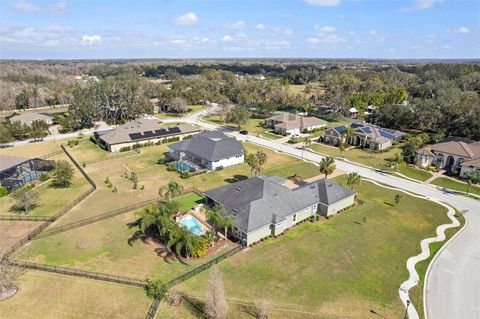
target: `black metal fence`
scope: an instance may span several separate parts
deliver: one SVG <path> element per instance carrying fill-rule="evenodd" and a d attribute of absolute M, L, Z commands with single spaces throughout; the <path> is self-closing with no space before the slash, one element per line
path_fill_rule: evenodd
<path fill-rule="evenodd" d="M 63 153 L 63 151 L 62 150 L 59 150 L 52 152 L 41 157 L 39 158 L 46 159 L 47 159 L 52 157 Z"/>
<path fill-rule="evenodd" d="M 156 298 L 152 303 L 147 314 L 145 318 L 148 319 L 154 319 L 158 310 L 159 306 L 161 302 L 161 298 Z"/>
<path fill-rule="evenodd" d="M 61 267 L 50 265 L 30 262 L 14 260 L 12 263 L 13 266 L 29 269 L 39 270 L 49 272 L 86 278 L 104 281 L 133 286 L 140 287 L 142 288 L 146 286 L 146 281 L 139 280 L 127 277 L 118 276 L 95 272 L 87 271 L 82 270 L 73 268 Z"/>
<path fill-rule="evenodd" d="M 91 185 L 92 187 L 62 209 L 53 216 L 46 220 L 40 225 L 14 245 L 7 250 L 1 255 L 3 259 L 10 257 L 11 254 L 27 243 L 32 240 L 38 235 L 52 223 L 65 214 L 71 210 L 71 209 L 96 190 L 97 187 L 95 183 L 86 173 L 68 152 L 62 144 L 61 148 Z"/>
<path fill-rule="evenodd" d="M 210 268 L 215 264 L 219 263 L 219 262 L 228 258 L 242 250 L 245 246 L 236 246 L 236 247 L 229 251 L 201 265 L 182 275 L 170 281 L 169 284 L 171 286 L 177 285 Z"/>

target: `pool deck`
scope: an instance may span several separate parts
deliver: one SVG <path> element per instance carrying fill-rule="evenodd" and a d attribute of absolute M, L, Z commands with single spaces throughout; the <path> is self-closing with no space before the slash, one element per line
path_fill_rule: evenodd
<path fill-rule="evenodd" d="M 205 212 L 205 211 L 202 206 L 200 209 L 196 210 L 197 209 L 190 210 L 190 211 L 186 213 L 189 214 L 196 218 L 198 221 L 210 231 L 213 230 L 213 229 L 210 224 L 208 224 Z M 220 238 L 225 239 L 225 237 L 223 233 L 219 232 L 217 232 L 217 234 Z"/>

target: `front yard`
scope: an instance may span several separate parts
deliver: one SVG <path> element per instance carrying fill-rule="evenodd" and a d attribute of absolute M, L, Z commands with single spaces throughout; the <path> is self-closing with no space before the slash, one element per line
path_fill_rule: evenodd
<path fill-rule="evenodd" d="M 302 312 L 313 313 L 315 317 L 326 317 L 371 318 L 373 310 L 387 318 L 402 317 L 404 310 L 398 296 L 398 287 L 408 277 L 405 265 L 406 260 L 420 251 L 419 244 L 422 239 L 434 235 L 437 225 L 449 222 L 445 208 L 431 202 L 405 195 L 396 207 L 393 203 L 393 198 L 399 192 L 386 189 L 365 181 L 358 187 L 360 204 L 324 222 L 300 224 L 282 236 L 258 244 L 232 257 L 219 265 L 225 285 L 227 299 L 233 301 L 251 305 L 266 296 L 275 308 L 286 309 L 297 312 L 298 317 L 302 317 Z M 198 296 L 200 305 L 205 294 L 209 272 L 199 275 L 179 286 L 178 290 Z M 248 318 L 249 306 L 238 307 L 233 306 L 228 318 Z M 345 176 L 336 179 L 344 184 Z M 175 310 L 167 309 L 167 314 Z M 293 317 L 286 313 L 283 317 Z"/>
<path fill-rule="evenodd" d="M 344 157 L 350 161 L 375 168 L 390 171 L 394 170 L 388 166 L 388 160 L 394 158 L 396 154 L 400 154 L 401 150 L 397 147 L 390 148 L 389 150 L 382 152 L 377 152 L 355 148 L 345 151 L 341 153 L 338 147 L 335 147 L 321 143 L 313 143 L 308 147 L 312 150 L 321 154 L 337 157 Z M 420 181 L 424 181 L 430 178 L 432 174 L 424 170 L 419 169 L 403 164 L 398 167 L 396 171 L 406 176 Z"/>
<path fill-rule="evenodd" d="M 255 119 L 251 118 L 253 119 L 249 119 L 248 123 L 242 126 L 242 130 L 245 130 L 249 132 L 249 134 L 258 135 L 265 138 L 273 140 L 279 139 L 283 137 L 282 135 L 275 134 L 271 129 L 265 128 L 259 125 L 265 120 L 259 119 Z M 225 122 L 219 118 L 219 116 L 216 115 L 212 116 L 207 116 L 203 118 L 203 120 L 214 123 L 214 124 L 225 125 Z"/>
<path fill-rule="evenodd" d="M 469 186 L 465 183 L 458 182 L 446 177 L 438 177 L 431 182 L 431 184 L 450 189 L 463 192 L 467 192 L 468 187 Z M 472 185 L 470 191 L 473 194 L 480 195 L 480 187 Z"/>

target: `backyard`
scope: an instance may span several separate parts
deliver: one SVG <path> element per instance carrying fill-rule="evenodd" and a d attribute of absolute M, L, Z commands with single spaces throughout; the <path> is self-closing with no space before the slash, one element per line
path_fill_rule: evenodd
<path fill-rule="evenodd" d="M 234 256 L 219 265 L 225 285 L 227 299 L 247 305 L 242 307 L 232 307 L 229 318 L 249 318 L 248 311 L 253 303 L 267 296 L 274 308 L 296 310 L 297 314 L 282 314 L 282 317 L 305 317 L 303 312 L 325 317 L 331 316 L 355 318 L 371 318 L 371 309 L 387 318 L 403 316 L 404 309 L 398 297 L 398 287 L 407 277 L 405 262 L 407 258 L 418 253 L 420 239 L 434 235 L 437 225 L 449 222 L 445 208 L 428 201 L 404 195 L 398 205 L 393 204 L 393 198 L 398 192 L 386 189 L 365 181 L 358 187 L 360 204 L 324 222 L 301 224 L 278 238 L 265 241 Z M 205 272 L 175 288 L 195 298 L 202 304 L 209 273 Z M 159 311 L 174 314 L 175 310 L 165 304 Z M 344 184 L 345 176 L 335 178 Z M 417 303 L 421 302 L 421 296 L 418 297 Z M 190 317 L 196 317 L 191 311 Z"/>

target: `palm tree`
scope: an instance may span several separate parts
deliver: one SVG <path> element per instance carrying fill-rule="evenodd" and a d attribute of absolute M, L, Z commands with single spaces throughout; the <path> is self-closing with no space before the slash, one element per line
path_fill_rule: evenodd
<path fill-rule="evenodd" d="M 168 184 L 163 186 L 159 188 L 159 192 L 158 193 L 161 198 L 168 202 L 169 201 L 174 197 L 179 195 L 183 193 L 183 186 L 176 182 L 169 182 Z"/>
<path fill-rule="evenodd" d="M 352 127 L 351 128 L 350 126 L 346 128 L 342 134 L 343 135 L 346 137 L 346 141 L 350 144 L 354 144 L 352 143 L 352 139 L 355 137 L 355 133 Z"/>
<path fill-rule="evenodd" d="M 227 236 L 228 229 L 233 229 L 234 227 L 234 220 L 232 216 L 225 216 L 227 217 L 223 217 L 220 222 L 221 225 L 224 229 L 224 233 L 225 239 L 229 238 Z"/>
<path fill-rule="evenodd" d="M 262 167 L 267 161 L 267 157 L 266 153 L 265 153 L 261 151 L 257 151 L 256 155 L 257 159 L 257 161 L 256 174 L 259 175 L 262 169 Z"/>
<path fill-rule="evenodd" d="M 359 185 L 361 181 L 361 179 L 360 175 L 356 172 L 348 173 L 347 184 L 351 189 L 353 191 L 356 185 Z"/>
<path fill-rule="evenodd" d="M 341 155 L 342 157 L 343 152 L 346 150 L 345 143 L 341 142 L 339 145 L 340 156 Z"/>
<path fill-rule="evenodd" d="M 219 221 L 220 221 L 221 217 L 219 213 L 223 208 L 221 205 L 215 205 L 206 211 L 206 216 L 209 222 L 210 221 L 212 224 L 217 225 L 218 225 Z"/>
<path fill-rule="evenodd" d="M 401 155 L 397 153 L 396 153 L 394 158 L 391 160 L 390 164 L 390 168 L 392 168 L 396 171 L 397 171 L 399 166 L 403 163 L 403 159 Z"/>
<path fill-rule="evenodd" d="M 478 172 L 473 172 L 473 171 L 466 174 L 468 186 L 466 195 L 467 193 L 467 196 L 470 192 L 472 184 L 476 184 L 480 183 L 480 173 Z"/>
<path fill-rule="evenodd" d="M 309 137 L 305 137 L 303 140 L 302 154 L 302 158 L 303 160 L 303 155 L 304 151 L 307 147 L 311 145 L 312 142 L 310 138 Z"/>
<path fill-rule="evenodd" d="M 250 168 L 251 174 L 252 177 L 257 165 L 258 160 L 257 157 L 254 155 L 256 154 L 249 154 L 245 155 L 245 160 L 244 160 Z"/>
<path fill-rule="evenodd" d="M 334 158 L 332 157 L 323 157 L 321 161 L 319 167 L 319 172 L 325 174 L 325 178 L 326 178 L 335 171 L 336 167 Z"/>

